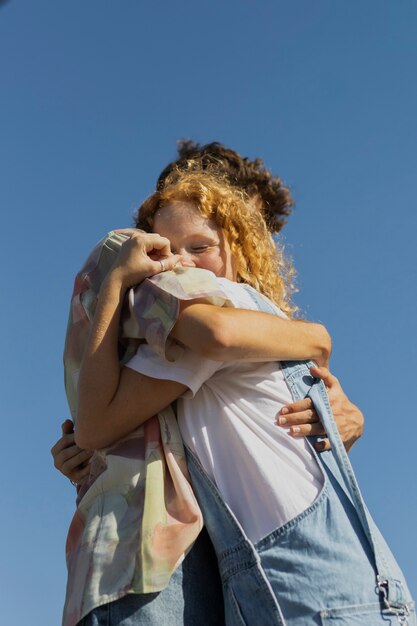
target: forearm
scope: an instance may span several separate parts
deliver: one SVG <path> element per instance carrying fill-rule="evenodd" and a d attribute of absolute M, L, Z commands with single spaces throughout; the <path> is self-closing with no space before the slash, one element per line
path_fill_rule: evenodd
<path fill-rule="evenodd" d="M 151 417 L 169 405 L 188 388 L 173 380 L 154 379 L 119 364 L 118 349 L 119 321 L 125 290 L 114 272 L 104 282 L 101 289 L 92 327 L 83 358 L 78 385 L 78 405 L 75 438 L 77 445 L 85 449 L 93 449 L 106 447 L 130 433 Z"/>
<path fill-rule="evenodd" d="M 76 430 L 76 440 L 79 445 L 85 445 L 88 441 L 90 433 L 96 429 L 105 426 L 106 414 L 117 391 L 119 385 L 121 369 L 119 362 L 117 348 L 120 313 L 125 293 L 125 289 L 115 273 L 111 273 L 103 283 L 100 292 L 88 342 L 85 348 L 78 384 L 78 404 Z"/>
<path fill-rule="evenodd" d="M 161 271 L 173 269 L 180 259 L 178 255 L 171 255 L 169 240 L 156 234 L 143 234 L 131 228 L 120 232 L 130 235 L 128 239 L 123 243 L 113 268 L 102 283 L 90 334 L 83 357 L 78 384 L 78 402 L 75 441 L 82 448 L 89 449 L 107 446 L 133 430 L 160 410 L 168 405 L 185 390 L 184 386 L 172 381 L 159 381 L 120 366 L 118 355 L 118 338 L 120 314 L 125 294 L 130 287 L 140 284 L 144 279 Z"/>
<path fill-rule="evenodd" d="M 289 320 L 270 314 L 256 311 L 219 307 L 206 304 L 193 304 L 183 309 L 171 334 L 173 338 L 207 358 L 224 361 L 252 361 L 297 360 L 313 359 L 319 364 L 326 366 L 331 352 L 331 339 L 324 326 L 310 322 Z"/>

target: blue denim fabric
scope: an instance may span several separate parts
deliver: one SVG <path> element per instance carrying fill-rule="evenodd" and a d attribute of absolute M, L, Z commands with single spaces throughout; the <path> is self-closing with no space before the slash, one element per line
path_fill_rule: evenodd
<path fill-rule="evenodd" d="M 191 452 L 187 450 L 188 468 L 218 560 L 223 585 L 227 626 L 370 626 L 402 624 L 417 626 L 414 606 L 402 573 L 365 506 L 351 466 L 333 419 L 323 383 L 311 377 L 308 363 L 281 363 L 284 374 L 295 401 L 310 395 L 331 441 L 332 450 L 319 456 L 312 450 L 323 473 L 324 484 L 320 494 L 308 509 L 254 545 L 249 540 L 233 514 L 223 501 L 216 487 Z M 260 311 L 275 312 L 264 300 L 251 291 Z"/>
<path fill-rule="evenodd" d="M 224 592 L 226 621 L 227 626 L 277 625 L 282 626 L 332 625 L 337 626 L 378 626 L 402 623 L 415 626 L 416 622 L 412 600 L 401 572 L 370 516 L 366 511 L 368 525 L 372 534 L 372 543 L 368 538 L 356 508 L 356 500 L 361 497 L 358 491 L 352 497 L 332 452 L 325 453 L 323 460 L 316 458 L 323 470 L 324 484 L 319 496 L 307 510 L 253 545 L 196 458 L 187 449 L 188 465 L 194 489 L 202 509 L 206 525 L 217 554 Z M 306 364 L 289 365 L 282 367 L 293 392 L 295 386 L 299 390 L 293 396 L 298 399 L 304 391 L 303 386 L 316 384 Z M 383 600 L 383 593 L 377 590 L 377 577 L 375 545 L 378 552 L 378 560 L 384 562 L 384 575 L 388 577 L 390 590 L 401 591 L 402 597 L 398 606 L 394 602 L 391 610 Z M 324 405 L 318 407 L 321 398 L 315 398 L 316 408 L 322 413 Z"/>
<path fill-rule="evenodd" d="M 78 626 L 224 626 L 224 608 L 221 583 L 215 555 L 207 533 L 204 528 L 194 545 L 180 566 L 174 573 L 167 588 L 158 593 L 140 594 L 129 594 L 116 601 L 95 608 L 80 622 Z"/>

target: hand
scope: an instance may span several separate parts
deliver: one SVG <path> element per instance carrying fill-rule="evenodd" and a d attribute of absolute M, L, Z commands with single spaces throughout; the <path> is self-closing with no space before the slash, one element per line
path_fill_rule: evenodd
<path fill-rule="evenodd" d="M 67 418 L 61 426 L 63 435 L 50 450 L 54 460 L 54 465 L 60 472 L 74 483 L 78 484 L 82 483 L 83 479 L 88 476 L 90 469 L 90 462 L 93 452 L 80 449 L 75 443 L 74 438 L 73 422 Z"/>
<path fill-rule="evenodd" d="M 313 367 L 309 370 L 313 376 L 322 379 L 326 387 L 332 412 L 342 440 L 348 452 L 355 442 L 363 433 L 364 417 L 359 408 L 350 401 L 344 392 L 338 379 L 330 373 L 326 367 Z M 286 405 L 278 412 L 276 424 L 289 428 L 289 433 L 295 437 L 301 437 L 313 435 L 322 435 L 326 434 L 310 398 Z M 327 438 L 315 444 L 316 450 L 320 452 L 330 449 L 330 443 Z"/>
<path fill-rule="evenodd" d="M 111 273 L 113 278 L 117 276 L 121 283 L 122 287 L 127 289 L 139 284 L 146 278 L 163 271 L 167 271 L 173 269 L 181 260 L 181 255 L 172 255 L 169 240 L 154 233 L 145 233 L 137 229 L 120 229 L 116 232 L 130 236 L 121 246 L 117 259 Z"/>

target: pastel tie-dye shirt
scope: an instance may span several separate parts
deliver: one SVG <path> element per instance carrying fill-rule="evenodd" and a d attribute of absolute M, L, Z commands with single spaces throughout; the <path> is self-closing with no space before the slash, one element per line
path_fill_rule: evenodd
<path fill-rule="evenodd" d="M 117 599 L 129 593 L 146 593 L 159 591 L 166 587 L 172 574 L 194 542 L 202 527 L 202 516 L 189 482 L 183 445 L 173 410 L 169 407 L 111 447 L 94 452 L 89 476 L 78 491 L 77 509 L 70 525 L 66 547 L 68 579 L 63 626 L 74 626 L 95 607 Z M 205 297 L 207 301 L 220 306 L 231 305 L 211 272 L 192 268 L 180 268 L 154 276 L 128 292 L 121 320 L 119 350 L 121 362 L 126 363 L 136 352 L 139 342 L 145 340 L 172 361 L 181 347 L 170 341 L 168 336 L 178 315 L 179 301 Z M 72 416 L 76 425 L 76 401 L 78 376 L 83 352 L 90 328 L 101 283 L 110 269 L 126 236 L 114 230 L 96 245 L 76 278 L 70 309 L 64 354 L 65 388 Z"/>

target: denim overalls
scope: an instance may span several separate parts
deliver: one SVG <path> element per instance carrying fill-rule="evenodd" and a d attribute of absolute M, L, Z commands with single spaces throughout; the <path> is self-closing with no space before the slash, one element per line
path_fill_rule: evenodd
<path fill-rule="evenodd" d="M 194 489 L 204 515 L 205 523 L 217 555 L 223 587 L 227 626 L 369 626 L 402 624 L 417 626 L 414 606 L 401 571 L 365 506 L 351 466 L 333 419 L 323 382 L 310 376 L 309 363 L 280 363 L 294 400 L 310 396 L 331 442 L 332 450 L 319 455 L 312 449 L 323 474 L 323 487 L 318 497 L 305 511 L 255 544 L 251 542 L 194 455 L 187 449 L 188 466 Z M 250 290 L 260 310 L 274 312 L 262 297 L 258 297 Z M 240 471 L 237 466 L 230 471 Z"/>

